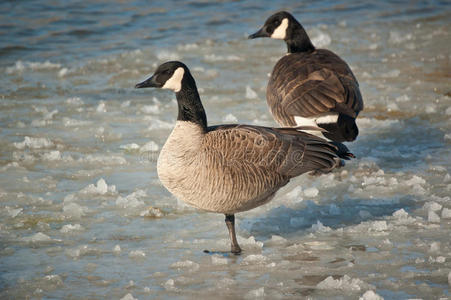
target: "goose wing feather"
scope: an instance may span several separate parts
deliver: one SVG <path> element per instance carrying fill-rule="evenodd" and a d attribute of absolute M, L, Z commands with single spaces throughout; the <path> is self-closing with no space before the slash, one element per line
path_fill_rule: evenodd
<path fill-rule="evenodd" d="M 277 121 L 285 126 L 294 126 L 293 116 L 310 117 L 329 112 L 338 112 L 354 118 L 363 108 L 363 102 L 358 83 L 353 73 L 345 62 L 331 51 L 320 49 L 310 53 L 292 53 L 281 58 L 274 68 L 267 89 L 267 98 L 268 104 Z M 283 121 L 283 119 L 291 118 L 291 122 Z"/>

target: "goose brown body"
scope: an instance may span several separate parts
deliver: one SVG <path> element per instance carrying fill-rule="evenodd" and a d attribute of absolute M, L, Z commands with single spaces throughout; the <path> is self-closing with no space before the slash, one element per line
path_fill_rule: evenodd
<path fill-rule="evenodd" d="M 343 114 L 353 118 L 363 109 L 363 102 L 358 83 L 349 66 L 339 57 L 329 50 L 317 49 L 311 52 L 290 53 L 281 58 L 274 67 L 267 86 L 267 103 L 275 119 L 280 125 L 293 127 L 298 125 L 295 120 L 296 116 L 305 117 L 318 116 L 333 112 Z"/>
<path fill-rule="evenodd" d="M 301 126 L 314 126 L 321 127 L 324 131 L 316 131 L 316 134 L 335 142 L 354 141 L 358 134 L 358 128 L 355 119 L 364 106 L 358 82 L 347 63 L 331 51 L 324 49 L 316 49 L 303 27 L 290 13 L 282 11 L 274 14 L 267 19 L 263 27 L 248 38 L 267 37 L 284 40 L 287 46 L 288 53 L 280 59 L 274 67 L 268 83 L 266 95 L 269 108 L 275 120 L 282 126 L 296 127 Z"/>
<path fill-rule="evenodd" d="M 158 161 L 157 169 L 160 180 L 167 189 L 178 198 L 197 208 L 217 213 L 232 214 L 252 209 L 269 201 L 278 189 L 287 184 L 291 178 L 313 170 L 327 170 L 334 167 L 335 147 L 328 143 L 314 136 L 294 130 L 241 125 L 228 125 L 209 127 L 207 133 L 196 123 L 182 121 L 177 121 L 176 126 L 162 149 Z"/>
<path fill-rule="evenodd" d="M 155 87 L 175 90 L 178 106 L 178 117 L 174 128 L 160 152 L 157 165 L 158 175 L 163 185 L 177 198 L 197 208 L 208 211 L 225 214 L 225 220 L 231 239 L 231 252 L 236 253 L 242 252 L 236 239 L 234 214 L 254 208 L 268 202 L 280 188 L 288 183 L 291 178 L 312 171 L 326 172 L 335 168 L 340 149 L 323 139 L 291 128 L 275 128 L 247 125 L 229 125 L 207 126 L 207 119 L 194 79 L 188 69 L 183 63 L 175 61 L 166 63 L 160 66 L 152 77 L 136 85 L 137 88 Z"/>

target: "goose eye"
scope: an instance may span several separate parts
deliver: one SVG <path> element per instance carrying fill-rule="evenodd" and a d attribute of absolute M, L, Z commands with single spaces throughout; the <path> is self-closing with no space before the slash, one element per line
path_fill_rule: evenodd
<path fill-rule="evenodd" d="M 280 20 L 275 20 L 274 23 L 275 26 L 278 26 L 280 24 Z"/>

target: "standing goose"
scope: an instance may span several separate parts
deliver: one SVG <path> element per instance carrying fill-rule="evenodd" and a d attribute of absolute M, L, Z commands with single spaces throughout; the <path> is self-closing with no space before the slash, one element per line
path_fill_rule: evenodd
<path fill-rule="evenodd" d="M 224 214 L 231 241 L 231 253 L 241 253 L 236 237 L 234 223 L 234 214 L 254 208 L 271 200 L 277 190 L 288 183 L 291 178 L 312 170 L 328 170 L 334 167 L 337 150 L 335 146 L 320 138 L 289 128 L 273 128 L 245 125 L 229 125 L 207 126 L 207 118 L 199 96 L 195 81 L 186 65 L 177 61 L 172 61 L 161 64 L 150 78 L 136 85 L 136 88 L 153 87 L 174 90 L 178 104 L 178 117 L 174 128 L 162 149 L 158 158 L 157 169 L 158 175 L 162 183 L 174 196 L 199 209 Z"/>
<path fill-rule="evenodd" d="M 354 141 L 359 133 L 354 119 L 363 108 L 363 102 L 358 83 L 350 68 L 339 56 L 328 50 L 315 48 L 303 27 L 290 13 L 282 11 L 270 16 L 260 30 L 249 36 L 249 39 L 264 37 L 283 40 L 287 43 L 288 53 L 278 61 L 273 70 L 267 86 L 267 102 L 274 119 L 282 126 L 294 127 L 299 126 L 318 126 L 326 130 L 318 133 L 331 141 L 337 142 Z"/>

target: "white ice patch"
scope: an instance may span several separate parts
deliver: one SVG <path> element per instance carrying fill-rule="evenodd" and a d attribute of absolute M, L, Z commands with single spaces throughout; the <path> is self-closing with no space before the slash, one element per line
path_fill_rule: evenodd
<path fill-rule="evenodd" d="M 102 177 L 98 180 L 96 185 L 92 184 L 89 185 L 80 191 L 80 193 L 84 194 L 99 195 L 104 195 L 108 193 L 112 194 L 116 194 L 116 187 L 117 186 L 113 185 L 108 186 L 106 182 Z"/>
<path fill-rule="evenodd" d="M 238 122 L 237 118 L 232 114 L 231 113 L 227 114 L 224 118 L 223 116 L 223 122 L 228 123 L 236 123 Z"/>
<path fill-rule="evenodd" d="M 274 31 L 271 36 L 271 38 L 276 39 L 285 39 L 286 35 L 286 31 L 288 27 L 288 24 L 289 22 L 287 18 L 284 18 L 281 23 Z"/>
<path fill-rule="evenodd" d="M 155 152 L 159 150 L 159 146 L 154 141 L 150 141 L 145 144 L 146 145 L 141 146 L 139 151 L 142 153 L 145 152 Z"/>
<path fill-rule="evenodd" d="M 24 141 L 16 143 L 14 143 L 14 146 L 18 149 L 23 149 L 27 148 L 34 149 L 49 148 L 54 146 L 54 143 L 47 138 L 37 138 L 25 136 Z"/>
<path fill-rule="evenodd" d="M 179 92 L 181 89 L 182 81 L 184 74 L 184 69 L 181 67 L 180 67 L 176 69 L 171 77 L 171 78 L 168 79 L 162 87 L 164 89 L 170 89 L 174 91 L 175 92 Z"/>
<path fill-rule="evenodd" d="M 61 233 L 68 233 L 78 231 L 80 231 L 84 229 L 80 224 L 73 224 L 75 225 L 69 224 L 65 224 L 60 230 Z"/>
<path fill-rule="evenodd" d="M 144 258 L 146 257 L 146 253 L 144 251 L 140 250 L 132 250 L 131 252 L 130 250 L 129 256 L 130 258 L 137 259 Z"/>
<path fill-rule="evenodd" d="M 324 289 L 328 290 L 337 289 L 347 291 L 359 291 L 364 288 L 374 288 L 374 287 L 357 278 L 352 278 L 345 274 L 342 278 L 335 279 L 331 276 L 328 277 L 319 283 L 317 284 L 317 288 L 320 289 Z"/>
<path fill-rule="evenodd" d="M 245 97 L 248 99 L 256 99 L 258 95 L 257 94 L 250 86 L 246 86 L 246 93 Z"/>
<path fill-rule="evenodd" d="M 331 43 L 331 39 L 330 35 L 322 31 L 318 30 L 318 34 L 311 39 L 312 42 L 315 47 L 322 48 L 329 46 Z"/>
<path fill-rule="evenodd" d="M 359 300 L 383 300 L 385 299 L 373 291 L 371 290 L 367 290 L 360 298 L 359 296 Z"/>
<path fill-rule="evenodd" d="M 123 297 L 119 300 L 138 300 L 138 298 L 134 298 L 132 294 L 130 293 L 127 294 Z"/>
<path fill-rule="evenodd" d="M 30 242 L 34 243 L 43 242 L 47 242 L 58 241 L 51 238 L 47 235 L 40 232 L 39 232 L 35 234 L 27 237 L 23 237 L 21 240 L 25 242 Z"/>
<path fill-rule="evenodd" d="M 204 56 L 205 61 L 210 62 L 217 62 L 221 61 L 232 62 L 240 61 L 244 60 L 240 57 L 235 55 L 224 55 L 208 54 Z"/>
<path fill-rule="evenodd" d="M 61 65 L 57 63 L 53 63 L 49 61 L 41 62 L 23 62 L 19 60 L 20 61 L 16 61 L 15 65 L 11 67 L 7 67 L 6 69 L 6 73 L 8 74 L 19 73 L 25 71 L 26 69 L 30 69 L 34 71 L 50 70 L 55 69 L 60 69 Z"/>

